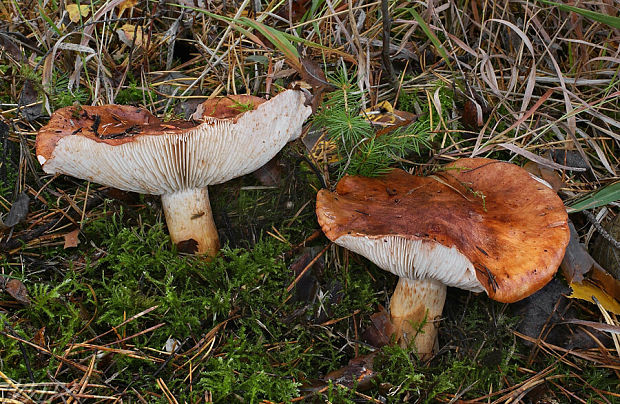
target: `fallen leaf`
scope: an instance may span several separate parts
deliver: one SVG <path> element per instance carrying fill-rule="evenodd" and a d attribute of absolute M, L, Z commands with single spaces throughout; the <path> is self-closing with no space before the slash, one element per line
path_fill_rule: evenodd
<path fill-rule="evenodd" d="M 377 126 L 386 127 L 393 126 L 397 127 L 412 123 L 416 120 L 417 116 L 412 113 L 395 109 L 388 101 L 382 101 L 374 106 L 366 109 L 363 114 L 373 125 Z"/>
<path fill-rule="evenodd" d="M 88 5 L 67 4 L 66 9 L 69 15 L 71 22 L 76 23 L 80 21 L 81 17 L 85 17 L 89 15 L 90 9 Z"/>
<path fill-rule="evenodd" d="M 603 290 L 612 297 L 619 301 L 620 301 L 620 280 L 614 277 L 599 266 L 595 265 L 592 269 L 588 276 L 588 280 Z"/>
<path fill-rule="evenodd" d="M 2 48 L 16 60 L 21 62 L 24 57 L 20 49 L 8 34 L 4 32 L 0 32 L 0 47 Z"/>
<path fill-rule="evenodd" d="M 302 68 L 301 75 L 303 81 L 307 83 L 314 88 L 315 87 L 333 87 L 327 80 L 324 72 L 322 68 L 315 61 L 308 57 L 301 57 L 300 60 Z"/>
<path fill-rule="evenodd" d="M 572 222 L 569 220 L 570 240 L 568 245 L 562 262 L 560 266 L 564 276 L 569 283 L 580 282 L 584 279 L 584 275 L 591 270 L 596 261 L 592 258 L 588 253 L 584 245 L 579 242 L 579 236 Z"/>
<path fill-rule="evenodd" d="M 525 169 L 532 174 L 542 179 L 548 183 L 555 192 L 558 192 L 564 185 L 559 174 L 555 171 L 541 165 L 533 161 L 529 161 L 524 165 L 524 169 Z"/>
<path fill-rule="evenodd" d="M 279 7 L 276 13 L 278 15 L 293 23 L 297 22 L 307 13 L 310 8 L 311 0 L 293 0 L 287 2 L 283 4 L 283 6 Z"/>
<path fill-rule="evenodd" d="M 6 284 L 4 288 L 7 293 L 16 300 L 21 303 L 27 305 L 31 304 L 26 287 L 24 286 L 22 282 L 16 279 L 10 279 Z"/>
<path fill-rule="evenodd" d="M 138 3 L 138 0 L 123 0 L 118 6 L 119 11 L 118 12 L 118 18 L 120 18 L 126 9 L 131 9 L 135 7 Z"/>
<path fill-rule="evenodd" d="M 120 40 L 125 44 L 129 46 L 142 47 L 145 41 L 144 42 L 143 30 L 141 26 L 137 26 L 130 24 L 124 24 L 122 27 L 116 30 Z"/>
<path fill-rule="evenodd" d="M 305 272 L 295 285 L 294 292 L 295 292 L 294 301 L 311 302 L 315 299 L 318 285 L 317 277 L 321 274 L 324 266 L 324 260 L 322 256 L 309 268 Z M 290 270 L 295 278 L 301 273 L 320 252 L 320 247 L 305 247 L 302 251 L 301 255 L 298 256 L 290 266 Z"/>
<path fill-rule="evenodd" d="M 5 229 L 10 228 L 16 225 L 24 220 L 28 214 L 30 198 L 24 191 L 18 195 L 4 221 L 0 219 L 0 229 Z"/>
<path fill-rule="evenodd" d="M 377 373 L 373 371 L 373 363 L 376 353 L 372 353 L 372 354 L 356 357 L 350 360 L 347 366 L 328 373 L 323 379 L 323 380 L 327 382 L 331 381 L 349 388 L 356 388 L 359 392 L 372 387 L 372 381 L 377 377 Z"/>
<path fill-rule="evenodd" d="M 280 181 L 282 177 L 282 171 L 283 171 L 279 156 L 277 155 L 264 165 L 251 174 L 264 186 L 273 186 L 277 185 Z"/>
<path fill-rule="evenodd" d="M 463 111 L 461 117 L 461 121 L 467 129 L 476 130 L 483 126 L 483 114 L 482 107 L 477 103 L 473 101 L 468 99 L 464 104 Z"/>
<path fill-rule="evenodd" d="M 600 234 L 599 234 L 591 244 L 591 256 L 604 268 L 614 275 L 616 279 L 620 279 L 620 249 L 616 248 L 611 242 Z M 617 215 L 615 218 L 605 225 L 605 230 L 616 240 L 620 240 L 620 215 Z"/>
<path fill-rule="evenodd" d="M 571 298 L 575 298 L 595 303 L 592 297 L 594 296 L 605 309 L 616 314 L 620 314 L 620 302 L 619 302 L 601 289 L 596 285 L 587 280 L 583 281 L 585 282 L 579 283 L 573 282 L 569 284 L 572 289 L 572 294 L 567 297 Z"/>
<path fill-rule="evenodd" d="M 64 249 L 75 247 L 79 244 L 79 240 L 78 236 L 81 229 L 77 228 L 76 229 L 72 231 L 65 234 L 64 235 Z"/>
<path fill-rule="evenodd" d="M 45 340 L 45 332 L 46 328 L 45 326 L 41 328 L 40 328 L 34 336 L 33 339 L 33 343 L 39 346 L 44 346 L 46 345 Z"/>
<path fill-rule="evenodd" d="M 29 122 L 37 119 L 41 116 L 42 106 L 40 103 L 37 103 L 38 99 L 38 92 L 30 80 L 26 80 L 22 88 L 20 95 L 19 104 L 21 109 L 21 113 L 24 118 Z"/>
<path fill-rule="evenodd" d="M 389 344 L 393 333 L 395 331 L 388 312 L 383 306 L 379 305 L 379 311 L 370 316 L 371 323 L 364 331 L 362 334 L 363 339 L 375 347 L 381 347 Z"/>

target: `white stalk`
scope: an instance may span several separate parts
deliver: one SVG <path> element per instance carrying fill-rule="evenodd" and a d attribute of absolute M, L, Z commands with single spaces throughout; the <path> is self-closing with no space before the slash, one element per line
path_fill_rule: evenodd
<path fill-rule="evenodd" d="M 213 257 L 219 249 L 219 238 L 212 214 L 207 187 L 203 188 L 191 189 L 162 195 L 162 202 L 167 224 L 172 242 L 176 244 L 181 251 L 207 255 Z"/>
<path fill-rule="evenodd" d="M 438 346 L 437 337 L 438 328 L 446 297 L 446 285 L 439 281 L 427 279 L 415 280 L 401 277 L 392 296 L 390 304 L 390 312 L 391 320 L 395 328 L 395 337 L 402 347 L 406 347 L 413 342 L 416 346 L 417 352 L 422 358 L 429 358 Z"/>

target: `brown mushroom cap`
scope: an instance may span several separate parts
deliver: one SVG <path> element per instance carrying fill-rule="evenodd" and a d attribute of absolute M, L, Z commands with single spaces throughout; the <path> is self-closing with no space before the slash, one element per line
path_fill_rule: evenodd
<path fill-rule="evenodd" d="M 501 302 L 514 302 L 530 295 L 545 285 L 554 275 L 563 257 L 569 238 L 566 211 L 560 198 L 550 189 L 533 178 L 522 168 L 512 164 L 483 158 L 457 160 L 429 177 L 413 176 L 401 170 L 394 170 L 380 178 L 346 176 L 338 183 L 335 193 L 322 189 L 317 196 L 317 214 L 319 223 L 328 238 L 367 257 L 382 268 L 412 279 L 428 275 L 450 286 L 457 286 L 476 291 L 486 290 L 490 297 Z M 428 252 L 442 263 L 430 263 L 420 257 Z M 450 274 L 436 271 L 451 269 L 455 269 Z"/>

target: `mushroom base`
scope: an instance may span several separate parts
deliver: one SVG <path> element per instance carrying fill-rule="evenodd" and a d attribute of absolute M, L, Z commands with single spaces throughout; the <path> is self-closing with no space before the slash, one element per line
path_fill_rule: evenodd
<path fill-rule="evenodd" d="M 431 356 L 434 350 L 438 347 L 437 336 L 439 318 L 442 313 L 446 297 L 446 285 L 438 281 L 429 279 L 413 280 L 401 277 L 391 298 L 390 311 L 391 320 L 394 326 L 396 340 L 402 347 L 406 347 L 413 342 L 419 355 L 423 358 Z"/>
<path fill-rule="evenodd" d="M 193 189 L 162 195 L 162 203 L 170 236 L 172 240 L 182 252 L 205 254 L 212 257 L 216 255 L 219 249 L 219 239 L 217 229 L 213 220 L 207 187 L 199 189 Z"/>

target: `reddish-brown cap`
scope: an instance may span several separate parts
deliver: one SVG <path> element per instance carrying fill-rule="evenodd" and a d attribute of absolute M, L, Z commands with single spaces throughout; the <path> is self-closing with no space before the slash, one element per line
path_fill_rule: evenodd
<path fill-rule="evenodd" d="M 382 268 L 404 277 L 415 279 L 429 277 L 443 282 L 448 285 L 475 291 L 485 290 L 491 298 L 504 302 L 514 302 L 532 294 L 546 284 L 554 275 L 563 257 L 569 238 L 566 211 L 560 198 L 549 188 L 533 178 L 522 168 L 512 164 L 483 158 L 457 160 L 429 177 L 413 176 L 401 170 L 395 170 L 379 178 L 346 176 L 338 184 L 335 192 L 321 190 L 317 197 L 317 218 L 327 237 L 339 244 L 365 256 Z"/>
<path fill-rule="evenodd" d="M 305 96 L 301 91 L 287 90 L 269 100 L 248 96 L 228 96 L 207 101 L 202 105 L 194 121 L 179 121 L 163 122 L 145 110 L 136 107 L 115 105 L 68 107 L 55 112 L 46 126 L 39 131 L 36 142 L 37 156 L 45 172 L 66 174 L 117 188 L 141 193 L 164 194 L 220 183 L 256 170 L 267 162 L 289 141 L 299 136 L 303 122 L 311 112 L 310 107 L 304 106 Z"/>

